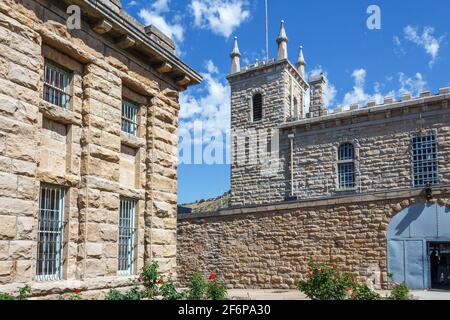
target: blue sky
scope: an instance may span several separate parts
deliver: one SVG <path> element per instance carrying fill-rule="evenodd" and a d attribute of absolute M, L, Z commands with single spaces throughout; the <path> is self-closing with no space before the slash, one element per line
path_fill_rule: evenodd
<path fill-rule="evenodd" d="M 303 45 L 309 75 L 319 72 L 326 72 L 329 82 L 326 92 L 329 109 L 354 103 L 363 104 L 370 100 L 379 100 L 386 95 L 398 96 L 407 91 L 415 95 L 426 89 L 436 93 L 440 87 L 450 86 L 450 24 L 448 20 L 450 1 L 446 0 L 411 1 L 317 0 L 313 1 L 293 0 L 269 0 L 269 55 L 273 58 L 276 54 L 276 41 L 280 20 L 284 19 L 289 40 L 289 54 L 291 61 L 296 62 L 299 46 Z M 177 54 L 205 77 L 204 83 L 183 93 L 181 100 L 181 114 L 180 125 L 182 132 L 192 131 L 193 124 L 196 120 L 202 123 L 205 136 L 219 132 L 226 136 L 230 118 L 229 89 L 225 78 L 230 68 L 230 53 L 234 35 L 238 36 L 243 65 L 265 58 L 265 29 L 264 0 L 122 0 L 123 8 L 144 24 L 154 24 L 173 39 L 178 47 Z M 230 189 L 230 166 L 199 164 L 195 165 L 179 164 L 179 202 L 184 203 L 217 196 Z M 381 10 L 381 30 L 368 30 L 366 23 L 369 15 L 365 12 L 370 5 L 378 5 Z"/>

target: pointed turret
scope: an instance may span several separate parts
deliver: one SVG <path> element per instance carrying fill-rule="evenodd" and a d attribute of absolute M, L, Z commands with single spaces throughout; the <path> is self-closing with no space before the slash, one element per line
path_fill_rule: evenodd
<path fill-rule="evenodd" d="M 238 73 L 236 72 L 240 72 L 241 69 L 240 64 L 240 59 L 241 55 L 239 50 L 237 36 L 236 38 L 235 36 L 234 41 L 233 49 L 230 56 L 232 60 L 231 70 L 231 74 Z"/>
<path fill-rule="evenodd" d="M 306 62 L 304 58 L 303 50 L 303 46 L 300 46 L 300 49 L 297 63 L 297 67 L 300 74 L 304 77 L 305 73 L 305 70 Z"/>
<path fill-rule="evenodd" d="M 286 59 L 288 59 L 288 53 L 287 48 L 288 38 L 286 34 L 284 23 L 284 20 L 281 21 L 281 26 L 279 35 L 277 39 L 278 48 L 278 52 L 277 59 L 278 61 Z"/>

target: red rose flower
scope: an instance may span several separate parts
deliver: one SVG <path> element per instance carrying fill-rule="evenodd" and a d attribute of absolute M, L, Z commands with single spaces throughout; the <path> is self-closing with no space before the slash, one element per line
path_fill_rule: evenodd
<path fill-rule="evenodd" d="M 161 276 L 157 283 L 160 284 L 164 283 L 164 278 L 162 277 Z"/>
<path fill-rule="evenodd" d="M 216 275 L 213 273 L 212 272 L 209 278 L 209 280 L 216 280 Z"/>
<path fill-rule="evenodd" d="M 157 253 L 154 251 L 152 251 L 152 256 L 155 257 L 156 257 Z"/>
<path fill-rule="evenodd" d="M 82 292 L 81 291 L 80 289 L 77 289 L 73 290 L 73 294 L 74 293 L 78 294 Z"/>

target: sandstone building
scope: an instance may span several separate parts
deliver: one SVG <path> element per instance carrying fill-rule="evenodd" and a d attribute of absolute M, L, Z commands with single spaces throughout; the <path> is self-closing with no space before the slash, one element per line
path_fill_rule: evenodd
<path fill-rule="evenodd" d="M 287 53 L 287 38 L 283 22 L 278 39 L 278 56 L 276 60 L 264 61 L 241 69 L 237 39 L 233 47 L 231 74 L 227 77 L 231 87 L 231 126 L 234 133 L 232 140 L 231 196 L 232 208 L 205 215 L 186 215 L 179 218 L 178 263 L 185 270 L 213 269 L 223 275 L 228 284 L 233 287 L 278 288 L 293 288 L 306 272 L 308 261 L 336 262 L 342 269 L 355 273 L 363 280 L 370 280 L 378 287 L 387 287 L 388 273 L 393 273 L 397 282 L 405 282 L 412 288 L 449 288 L 450 254 L 450 108 L 450 88 L 441 88 L 437 94 L 422 92 L 417 98 L 405 93 L 398 102 L 394 97 L 386 97 L 381 105 L 371 101 L 365 106 L 354 105 L 328 112 L 324 102 L 325 75 L 321 74 L 307 79 L 305 72 L 306 62 L 301 48 L 296 65 L 289 61 Z M 310 106 L 304 101 L 310 88 Z"/>
<path fill-rule="evenodd" d="M 14 292 L 26 283 L 31 284 L 34 295 L 49 295 L 77 289 L 94 293 L 110 288 L 126 286 L 155 250 L 163 271 L 176 271 L 177 146 L 178 134 L 179 92 L 201 81 L 201 77 L 175 55 L 175 44 L 153 26 L 145 27 L 123 12 L 119 0 L 92 1 L 88 0 L 1 0 L 0 8 L 0 292 Z M 81 20 L 80 27 L 69 27 L 68 20 L 79 9 Z"/>

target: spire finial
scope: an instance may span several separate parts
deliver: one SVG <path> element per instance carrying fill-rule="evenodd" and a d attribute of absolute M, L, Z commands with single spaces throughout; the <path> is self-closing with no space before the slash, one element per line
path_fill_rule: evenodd
<path fill-rule="evenodd" d="M 279 43 L 284 41 L 287 42 L 288 40 L 288 38 L 285 29 L 285 21 L 283 20 L 281 20 L 281 25 L 279 34 L 277 40 L 278 45 Z"/>
<path fill-rule="evenodd" d="M 281 25 L 279 34 L 277 39 L 278 49 L 278 54 L 277 59 L 278 61 L 286 59 L 288 59 L 288 54 L 287 47 L 288 39 L 285 28 L 285 24 L 284 20 L 281 20 Z"/>
<path fill-rule="evenodd" d="M 299 73 L 303 76 L 304 76 L 306 63 L 303 52 L 303 46 L 300 46 L 299 54 L 297 62 L 297 66 Z"/>
<path fill-rule="evenodd" d="M 240 72 L 240 59 L 241 55 L 239 49 L 237 36 L 234 37 L 234 42 L 232 51 L 230 55 L 231 59 L 232 59 L 231 74 L 233 74 L 239 72 Z"/>

